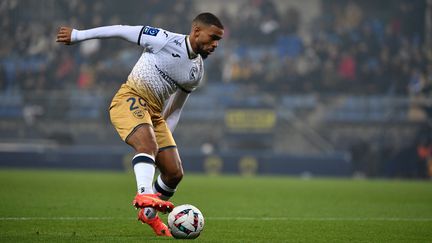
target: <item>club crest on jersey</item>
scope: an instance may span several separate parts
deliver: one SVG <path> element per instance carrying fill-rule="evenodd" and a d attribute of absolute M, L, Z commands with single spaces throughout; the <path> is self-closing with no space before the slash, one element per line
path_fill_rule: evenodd
<path fill-rule="evenodd" d="M 156 36 L 158 34 L 159 30 L 159 29 L 153 27 L 147 26 L 146 26 L 143 31 L 143 35 L 144 34 L 152 36 Z"/>
<path fill-rule="evenodd" d="M 132 111 L 132 114 L 138 119 L 143 119 L 145 115 L 144 116 L 144 111 L 140 109 L 136 109 L 138 110 Z"/>
<path fill-rule="evenodd" d="M 197 76 L 198 72 L 198 68 L 195 66 L 193 66 L 190 71 L 189 76 L 190 80 L 195 80 Z"/>

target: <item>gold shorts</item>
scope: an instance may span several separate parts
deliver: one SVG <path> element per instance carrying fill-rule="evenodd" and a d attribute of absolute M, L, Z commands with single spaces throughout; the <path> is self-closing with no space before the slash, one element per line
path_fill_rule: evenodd
<path fill-rule="evenodd" d="M 129 86 L 127 84 L 123 84 L 112 100 L 109 110 L 110 110 L 110 119 L 123 141 L 127 141 L 128 137 L 141 125 L 148 124 L 152 126 L 154 130 L 159 149 L 163 149 L 168 147 L 177 146 L 171 132 L 162 116 L 161 111 L 153 101 L 145 96 L 141 95 Z"/>

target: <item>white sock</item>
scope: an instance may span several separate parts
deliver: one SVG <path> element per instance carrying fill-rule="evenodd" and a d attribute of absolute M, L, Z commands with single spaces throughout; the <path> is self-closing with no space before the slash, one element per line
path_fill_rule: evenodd
<path fill-rule="evenodd" d="M 148 154 L 141 153 L 136 155 L 135 155 L 132 161 L 133 165 L 134 172 L 136 177 L 137 189 L 139 194 L 152 194 L 154 193 L 152 185 L 155 172 L 155 166 L 154 157 Z M 157 214 L 156 210 L 152 208 L 148 207 L 144 209 L 144 213 L 147 218 L 154 218 Z"/>
<path fill-rule="evenodd" d="M 153 191 L 161 193 L 161 194 L 160 198 L 163 200 L 168 200 L 173 196 L 176 191 L 176 188 L 172 188 L 166 185 L 163 181 L 161 177 L 161 175 L 159 175 L 153 186 Z"/>
<path fill-rule="evenodd" d="M 150 194 L 154 193 L 153 190 L 152 183 L 153 185 L 153 179 L 155 172 L 154 157 L 148 154 L 142 153 L 138 153 L 140 154 L 135 155 L 132 161 L 133 165 L 133 167 L 136 179 L 138 193 L 141 194 Z"/>

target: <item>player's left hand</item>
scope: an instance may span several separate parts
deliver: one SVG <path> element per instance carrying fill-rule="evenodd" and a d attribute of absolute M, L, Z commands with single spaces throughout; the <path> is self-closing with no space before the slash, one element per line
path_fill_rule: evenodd
<path fill-rule="evenodd" d="M 64 43 L 66 45 L 70 45 L 72 44 L 71 40 L 72 28 L 68 27 L 60 27 L 60 28 L 57 35 L 56 42 Z"/>

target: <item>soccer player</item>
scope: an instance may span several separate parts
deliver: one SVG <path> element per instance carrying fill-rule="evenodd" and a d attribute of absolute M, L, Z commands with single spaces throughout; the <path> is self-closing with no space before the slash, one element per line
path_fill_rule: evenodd
<path fill-rule="evenodd" d="M 159 28 L 148 26 L 134 26 L 118 25 L 101 27 L 85 30 L 78 30 L 67 27 L 60 27 L 56 41 L 68 45 L 91 39 L 120 38 L 143 47 L 144 51 L 129 75 L 127 80 L 120 88 L 114 97 L 109 109 L 111 121 L 121 138 L 128 144 L 133 147 L 136 153 L 132 160 L 138 191 L 133 201 L 133 205 L 140 209 L 138 213 L 138 219 L 151 226 L 155 233 L 160 236 L 172 236 L 156 212 L 170 212 L 174 206 L 168 199 L 173 196 L 179 183 L 183 176 L 183 168 L 172 133 L 177 125 L 182 109 L 190 93 L 197 88 L 203 76 L 204 71 L 203 60 L 209 56 L 217 47 L 224 34 L 224 27 L 216 16 L 210 13 L 201 13 L 192 21 L 191 30 L 189 35 L 178 34 Z M 159 168 L 160 174 L 154 182 L 155 167 Z"/>

